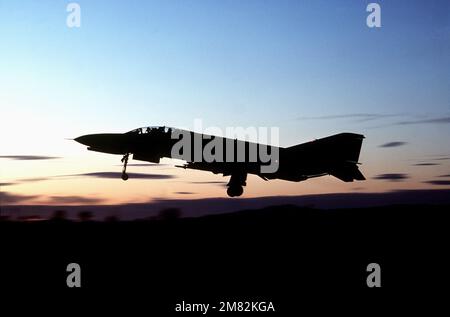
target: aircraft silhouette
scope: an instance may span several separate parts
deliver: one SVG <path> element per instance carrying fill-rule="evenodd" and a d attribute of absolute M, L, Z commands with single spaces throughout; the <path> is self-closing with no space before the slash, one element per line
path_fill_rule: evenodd
<path fill-rule="evenodd" d="M 123 165 L 122 179 L 127 181 L 128 177 L 126 171 L 129 155 L 133 153 L 133 159 L 138 160 L 159 163 L 162 157 L 182 159 L 187 163 L 177 167 L 202 170 L 208 171 L 225 176 L 231 176 L 227 186 L 227 194 L 231 197 L 242 195 L 248 174 L 256 174 L 265 180 L 278 179 L 297 182 L 326 175 L 332 175 L 345 182 L 351 182 L 355 180 L 366 180 L 357 165 L 364 135 L 352 133 L 342 133 L 305 143 L 283 148 L 216 136 L 211 136 L 174 128 L 162 127 L 143 127 L 121 134 L 93 134 L 80 136 L 74 140 L 88 146 L 88 150 L 106 153 L 123 155 L 122 160 Z M 258 155 L 264 149 L 267 154 L 278 153 L 274 163 L 278 166 L 275 170 L 268 172 L 262 168 L 269 166 L 267 156 Z M 209 159 L 201 155 L 209 147 L 211 155 L 218 154 L 222 150 L 222 159 Z M 185 136 L 185 141 L 188 146 L 180 149 L 178 153 L 174 154 L 173 147 Z M 217 142 L 218 146 L 212 148 L 210 142 Z"/>

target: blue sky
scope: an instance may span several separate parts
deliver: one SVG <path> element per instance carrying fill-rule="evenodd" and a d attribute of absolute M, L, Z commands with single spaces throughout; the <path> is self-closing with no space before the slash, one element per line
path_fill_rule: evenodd
<path fill-rule="evenodd" d="M 1 1 L 0 6 L 0 103 L 2 114 L 1 135 L 6 135 L 15 127 L 32 130 L 39 141 L 19 132 L 12 140 L 3 139 L 2 154 L 38 154 L 68 156 L 83 150 L 74 145 L 67 145 L 63 139 L 89 133 L 113 131 L 120 132 L 147 125 L 164 125 L 190 128 L 197 117 L 210 126 L 280 126 L 280 144 L 286 146 L 344 131 L 366 134 L 367 140 L 361 157 L 372 175 L 390 172 L 412 173 L 409 160 L 418 160 L 427 155 L 449 155 L 450 77 L 450 3 L 446 1 L 380 1 L 382 28 L 366 27 L 366 6 L 371 1 L 77 1 L 81 7 L 81 28 L 67 28 L 66 23 L 68 1 Z M 420 182 L 449 170 L 447 162 L 418 173 Z M 409 144 L 398 149 L 379 149 L 379 145 L 391 141 L 403 141 Z M 16 176 L 6 171 L 7 181 Z"/>
<path fill-rule="evenodd" d="M 79 1 L 82 11 L 82 28 L 70 29 L 65 26 L 67 1 L 12 1 L 2 5 L 2 83 L 41 91 L 49 89 L 54 90 L 52 98 L 66 98 L 79 102 L 75 108 L 60 103 L 56 109 L 49 106 L 48 110 L 65 115 L 77 114 L 85 110 L 93 111 L 110 123 L 110 117 L 118 118 L 127 113 L 126 123 L 131 129 L 139 120 L 142 124 L 157 123 L 191 124 L 193 116 L 200 117 L 214 125 L 236 125 L 236 118 L 245 125 L 272 124 L 298 117 L 328 114 L 363 113 L 440 113 L 449 111 L 450 64 L 449 5 L 447 1 L 382 1 L 382 29 L 370 29 L 365 25 L 367 1 L 138 1 L 122 2 L 100 1 Z M 167 116 L 167 108 L 172 109 L 172 116 Z"/>

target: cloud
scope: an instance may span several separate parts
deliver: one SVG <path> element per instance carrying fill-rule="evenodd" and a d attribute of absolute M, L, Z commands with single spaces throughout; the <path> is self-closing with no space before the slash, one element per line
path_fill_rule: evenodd
<path fill-rule="evenodd" d="M 432 166 L 441 165 L 437 163 L 422 162 L 424 163 L 419 163 L 412 165 L 415 166 Z"/>
<path fill-rule="evenodd" d="M 428 119 L 412 120 L 402 121 L 395 123 L 398 125 L 403 125 L 422 124 L 446 124 L 450 123 L 450 117 L 443 117 L 439 118 L 432 118 Z"/>
<path fill-rule="evenodd" d="M 421 116 L 417 115 L 405 114 L 407 115 L 402 115 L 406 118 L 402 121 L 400 121 L 388 123 L 376 126 L 368 127 L 371 128 L 379 128 L 400 125 L 406 125 L 427 124 L 446 124 L 450 123 L 450 117 L 447 115 L 441 115 L 441 117 L 439 117 L 429 118 L 428 116 L 424 115 Z M 392 118 L 395 115 L 391 115 Z"/>
<path fill-rule="evenodd" d="M 450 180 L 432 180 L 424 182 L 430 184 L 434 185 L 445 186 L 449 186 L 450 184 Z"/>
<path fill-rule="evenodd" d="M 354 118 L 359 119 L 360 122 L 373 120 L 385 118 L 395 117 L 401 115 L 399 114 L 387 114 L 365 113 L 349 113 L 351 114 L 330 115 L 318 116 L 300 117 L 296 119 L 301 120 L 319 120 L 340 119 L 349 119 Z"/>
<path fill-rule="evenodd" d="M 450 157 L 441 157 L 439 158 L 435 158 L 432 160 L 450 160 Z"/>
<path fill-rule="evenodd" d="M 396 147 L 401 146 L 407 144 L 407 142 L 397 141 L 392 141 L 394 142 L 389 142 L 381 145 L 378 147 L 385 147 L 383 148 L 390 147 Z"/>
<path fill-rule="evenodd" d="M 129 167 L 131 166 L 136 167 L 153 167 L 164 166 L 168 166 L 169 164 L 150 163 L 149 163 L 130 163 L 126 165 Z M 119 165 L 114 165 L 117 166 L 123 166 L 123 164 Z"/>
<path fill-rule="evenodd" d="M 5 187 L 8 186 L 14 185 L 17 183 L 9 182 L 3 182 L 5 183 L 0 183 L 0 187 L 5 186 Z"/>
<path fill-rule="evenodd" d="M 187 182 L 191 184 L 210 185 L 216 185 L 224 187 L 229 183 L 225 181 L 190 181 L 192 182 Z"/>
<path fill-rule="evenodd" d="M 50 177 L 37 177 L 27 178 L 17 179 L 16 178 L 15 183 L 10 183 L 10 185 L 18 184 L 22 183 L 35 182 L 46 181 L 55 179 L 61 176 L 52 176 Z"/>
<path fill-rule="evenodd" d="M 224 184 L 227 182 L 221 181 L 192 181 L 188 183 L 195 184 L 217 184 L 222 185 L 220 184 Z"/>
<path fill-rule="evenodd" d="M 90 177 L 110 179 L 121 179 L 122 172 L 93 172 L 89 173 L 73 174 L 62 175 L 58 175 L 46 177 L 39 177 L 29 178 L 17 179 L 15 184 L 21 183 L 45 181 L 61 179 L 65 178 L 84 177 Z M 130 179 L 134 178 L 135 179 L 170 179 L 177 177 L 172 175 L 156 174 L 136 173 L 127 173 Z M 4 183 L 11 185 L 15 183 Z"/>
<path fill-rule="evenodd" d="M 372 178 L 375 179 L 379 180 L 396 181 L 402 181 L 410 177 L 406 174 L 402 173 L 387 173 L 385 174 L 380 174 Z"/>
<path fill-rule="evenodd" d="M 186 195 L 195 194 L 194 192 L 183 191 L 179 191 L 177 192 L 173 192 L 176 194 Z"/>
<path fill-rule="evenodd" d="M 440 177 L 445 178 L 450 177 L 450 174 L 445 174 L 447 175 L 441 175 L 437 177 Z"/>
<path fill-rule="evenodd" d="M 450 160 L 450 158 L 449 154 L 442 154 L 438 155 L 434 154 L 429 154 L 427 155 L 423 155 L 416 157 L 418 158 L 412 158 L 408 160 L 411 161 L 415 161 L 419 163 L 429 163 L 434 164 L 432 161 L 441 161 Z M 435 164 L 440 164 L 442 162 L 438 162 Z"/>
<path fill-rule="evenodd" d="M 50 177 L 35 177 L 33 178 L 29 178 L 19 179 L 18 182 L 35 182 L 49 180 L 53 179 Z"/>
<path fill-rule="evenodd" d="M 45 156 L 27 155 L 8 155 L 4 156 L 0 156 L 0 158 L 14 160 L 45 160 L 56 159 L 60 159 L 60 157 Z"/>
<path fill-rule="evenodd" d="M 51 203 L 62 204 L 95 204 L 99 203 L 104 200 L 103 199 L 90 197 L 76 196 L 49 196 L 49 199 Z"/>
<path fill-rule="evenodd" d="M 73 174 L 69 175 L 65 175 L 63 176 L 70 177 L 93 177 L 97 178 L 116 179 L 120 179 L 122 174 L 121 172 L 90 172 L 92 173 Z M 170 179 L 175 178 L 177 177 L 173 175 L 157 174 L 133 173 L 127 173 L 130 179 Z"/>
<path fill-rule="evenodd" d="M 0 191 L 0 202 L 2 205 L 5 204 L 16 204 L 35 199 L 36 198 L 40 196 L 34 195 L 26 195 L 14 194 L 2 191 L 1 193 Z"/>

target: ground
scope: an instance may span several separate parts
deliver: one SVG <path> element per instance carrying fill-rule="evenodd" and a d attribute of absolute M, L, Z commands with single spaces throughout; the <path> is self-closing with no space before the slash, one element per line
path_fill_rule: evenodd
<path fill-rule="evenodd" d="M 360 209 L 318 210 L 287 205 L 195 218 L 177 218 L 175 212 L 168 217 L 145 221 L 115 222 L 75 222 L 60 220 L 33 222 L 1 222 L 2 252 L 2 293 L 26 301 L 43 295 L 48 302 L 62 295 L 62 300 L 71 301 L 74 297 L 78 306 L 89 298 L 98 304 L 99 295 L 120 299 L 106 304 L 127 303 L 128 307 L 142 306 L 148 311 L 173 312 L 177 303 L 218 303 L 222 301 L 272 301 L 277 312 L 300 311 L 308 305 L 317 305 L 316 310 L 329 309 L 337 302 L 344 306 L 362 302 L 377 306 L 402 294 L 416 296 L 438 292 L 439 287 L 445 286 L 449 264 L 446 257 L 450 235 L 448 228 L 448 205 L 405 205 Z M 66 284 L 66 266 L 73 261 L 81 266 L 81 289 L 68 288 Z M 381 269 L 381 289 L 367 288 L 368 263 L 378 263 Z"/>

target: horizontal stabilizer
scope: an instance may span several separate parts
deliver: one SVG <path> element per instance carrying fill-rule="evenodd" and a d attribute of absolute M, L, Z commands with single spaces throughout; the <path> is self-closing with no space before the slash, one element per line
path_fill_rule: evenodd
<path fill-rule="evenodd" d="M 364 176 L 355 164 L 348 164 L 348 165 L 340 167 L 333 168 L 330 172 L 330 174 L 341 180 L 345 182 L 351 182 L 355 180 L 365 180 Z"/>

